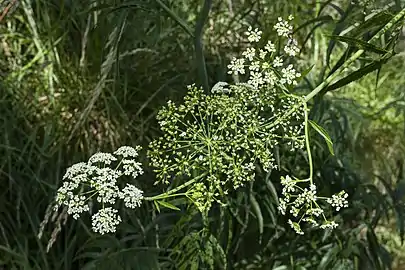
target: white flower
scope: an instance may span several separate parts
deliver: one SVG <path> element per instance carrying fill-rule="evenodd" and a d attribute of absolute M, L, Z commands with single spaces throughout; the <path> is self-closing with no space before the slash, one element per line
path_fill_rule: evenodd
<path fill-rule="evenodd" d="M 255 87 L 258 87 L 265 83 L 264 82 L 262 74 L 259 72 L 251 72 L 250 74 L 250 78 L 248 82 L 251 85 Z"/>
<path fill-rule="evenodd" d="M 264 81 L 269 84 L 269 85 L 274 86 L 274 85 L 278 78 L 277 77 L 273 71 L 269 71 L 264 73 Z"/>
<path fill-rule="evenodd" d="M 292 32 L 293 27 L 289 25 L 288 21 L 285 21 L 280 17 L 279 16 L 278 21 L 275 26 L 274 24 L 274 29 L 276 29 L 278 36 L 281 36 L 288 37 Z"/>
<path fill-rule="evenodd" d="M 286 211 L 287 205 L 286 201 L 284 199 L 280 199 L 279 201 L 278 210 L 282 213 L 280 214 L 285 215 Z"/>
<path fill-rule="evenodd" d="M 115 183 L 108 182 L 101 184 L 98 188 L 98 192 L 97 201 L 101 203 L 106 203 L 113 204 L 115 203 L 115 199 L 117 198 L 119 194 L 119 190 Z"/>
<path fill-rule="evenodd" d="M 261 49 L 259 51 L 259 56 L 262 60 L 266 57 L 267 53 L 268 52 Z"/>
<path fill-rule="evenodd" d="M 282 72 L 282 77 L 280 81 L 282 84 L 286 83 L 290 85 L 292 84 L 296 86 L 297 82 L 295 79 L 300 77 L 302 75 L 299 73 L 295 71 L 297 70 L 294 69 L 292 64 L 290 64 L 287 68 L 283 68 L 281 72 Z"/>
<path fill-rule="evenodd" d="M 275 67 L 279 67 L 283 66 L 283 59 L 280 57 L 278 56 L 274 58 L 273 62 L 273 66 Z"/>
<path fill-rule="evenodd" d="M 311 208 L 306 211 L 306 215 L 312 215 L 317 217 L 324 213 L 323 209 L 319 208 Z"/>
<path fill-rule="evenodd" d="M 250 61 L 252 61 L 254 59 L 256 52 L 254 48 L 247 48 L 246 51 L 245 51 L 241 54 Z"/>
<path fill-rule="evenodd" d="M 247 30 L 246 34 L 248 37 L 248 41 L 251 42 L 257 42 L 259 41 L 261 37 L 262 31 L 258 30 L 258 28 L 257 28 L 253 30 L 252 31 L 252 27 L 249 26 L 248 31 Z"/>
<path fill-rule="evenodd" d="M 336 211 L 338 211 L 342 208 L 346 208 L 348 207 L 348 203 L 347 199 L 348 195 L 345 191 L 342 191 L 336 195 L 332 195 L 332 198 L 328 198 L 327 201 L 328 203 L 332 205 L 332 207 L 336 207 Z"/>
<path fill-rule="evenodd" d="M 290 213 L 295 217 L 297 217 L 300 211 L 300 209 L 293 206 L 292 206 L 290 210 Z"/>
<path fill-rule="evenodd" d="M 116 161 L 117 159 L 112 154 L 108 153 L 103 153 L 99 152 L 90 157 L 90 158 L 88 162 L 89 165 L 96 163 L 103 163 L 107 165 L 111 164 L 112 161 Z"/>
<path fill-rule="evenodd" d="M 97 170 L 96 175 L 91 178 L 90 183 L 91 187 L 95 187 L 97 190 L 103 187 L 104 184 L 107 183 L 111 185 L 114 185 L 119 177 L 121 176 L 121 172 L 116 170 L 114 170 L 108 167 L 104 168 L 102 168 Z"/>
<path fill-rule="evenodd" d="M 245 60 L 243 59 L 237 59 L 234 57 L 231 62 L 228 66 L 228 69 L 231 69 L 228 72 L 228 74 L 233 74 L 237 75 L 238 73 L 241 74 L 245 74 L 244 63 Z"/>
<path fill-rule="evenodd" d="M 141 205 L 143 197 L 143 191 L 139 189 L 133 185 L 129 184 L 126 185 L 126 186 L 119 195 L 122 200 L 123 198 L 126 207 L 133 208 L 139 207 Z"/>
<path fill-rule="evenodd" d="M 102 234 L 115 232 L 117 227 L 121 221 L 121 217 L 117 214 L 118 212 L 117 210 L 110 207 L 109 207 L 101 209 L 98 213 L 97 213 L 92 216 L 92 225 L 93 231 Z"/>
<path fill-rule="evenodd" d="M 117 149 L 114 153 L 115 155 L 119 155 L 125 157 L 123 158 L 130 157 L 136 157 L 138 156 L 138 152 L 137 149 L 140 150 L 140 149 L 139 145 L 136 150 L 135 148 L 128 146 L 121 146 L 121 147 Z"/>
<path fill-rule="evenodd" d="M 303 192 L 298 195 L 298 198 L 302 198 L 302 201 L 310 204 L 312 202 L 316 200 L 316 187 L 313 185 L 311 185 L 311 190 L 307 190 L 307 188 L 304 188 Z"/>
<path fill-rule="evenodd" d="M 132 175 L 133 178 L 135 178 L 139 175 L 141 175 L 143 174 L 143 170 L 140 163 L 133 160 L 123 160 L 123 173 L 126 175 Z"/>
<path fill-rule="evenodd" d="M 78 175 L 79 174 L 85 173 L 87 169 L 88 165 L 86 163 L 82 162 L 75 164 L 70 167 L 67 169 L 65 174 L 63 177 L 63 179 L 71 179 Z"/>
<path fill-rule="evenodd" d="M 76 195 L 70 194 L 72 195 L 67 197 L 69 197 L 68 200 L 65 201 L 65 205 L 68 207 L 67 212 L 68 215 L 73 215 L 74 220 L 75 219 L 79 219 L 78 218 L 82 212 L 89 211 L 89 207 L 88 204 L 84 204 L 86 203 L 86 199 L 85 196 Z"/>
<path fill-rule="evenodd" d="M 260 70 L 260 61 L 254 61 L 250 64 L 249 69 L 249 70 L 257 72 Z"/>
<path fill-rule="evenodd" d="M 293 192 L 295 191 L 295 187 L 296 181 L 294 181 L 291 177 L 287 175 L 286 177 L 281 177 L 281 183 L 284 187 L 283 186 L 282 194 L 285 195 L 291 192 Z"/>
<path fill-rule="evenodd" d="M 323 229 L 329 229 L 327 228 L 333 229 L 338 227 L 338 224 L 336 222 L 332 221 L 326 221 L 319 227 Z"/>
<path fill-rule="evenodd" d="M 285 53 L 290 56 L 296 56 L 296 54 L 298 54 L 300 50 L 299 50 L 297 41 L 296 40 L 291 38 L 291 40 L 290 38 L 284 48 Z"/>
<path fill-rule="evenodd" d="M 274 45 L 271 41 L 267 41 L 269 42 L 265 45 L 264 49 L 265 47 L 265 51 L 266 50 L 271 53 L 274 52 L 276 52 L 275 43 Z"/>
<path fill-rule="evenodd" d="M 318 226 L 319 225 L 314 219 L 310 218 L 304 218 L 303 221 L 306 222 L 307 222 L 313 225 L 314 226 Z"/>

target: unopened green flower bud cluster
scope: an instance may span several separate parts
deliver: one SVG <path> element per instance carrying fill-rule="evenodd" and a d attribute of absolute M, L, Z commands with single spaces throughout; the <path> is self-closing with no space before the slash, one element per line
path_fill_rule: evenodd
<path fill-rule="evenodd" d="M 217 83 L 208 94 L 195 86 L 191 86 L 183 104 L 177 105 L 170 101 L 158 114 L 158 120 L 164 135 L 151 143 L 148 154 L 159 181 L 168 184 L 176 177 L 191 176 L 193 172 L 198 174 L 207 173 L 205 178 L 189 188 L 190 198 L 201 211 L 208 211 L 213 202 L 221 202 L 221 198 L 231 189 L 236 189 L 255 178 L 255 168 L 258 164 L 266 171 L 277 167 L 273 156 L 274 148 L 280 144 L 289 146 L 292 151 L 304 148 L 308 133 L 305 129 L 308 124 L 306 103 L 302 97 L 291 94 L 289 90 L 298 84 L 301 75 L 292 64 L 292 60 L 299 52 L 298 44 L 292 35 L 293 27 L 289 24 L 293 18 L 290 16 L 287 21 L 280 18 L 274 27 L 279 37 L 275 42 L 269 41 L 263 43 L 260 29 L 249 28 L 246 34 L 251 46 L 244 51 L 241 58 L 233 58 L 229 66 L 229 74 L 237 76 L 247 76 L 247 83 L 240 83 L 232 85 L 222 82 Z M 337 224 L 326 219 L 324 212 L 317 202 L 322 199 L 338 210 L 348 206 L 347 195 L 344 191 L 330 198 L 318 197 L 311 177 L 305 180 L 293 180 L 289 177 L 282 178 L 283 192 L 279 204 L 279 211 L 285 215 L 287 211 L 295 221 L 288 219 L 291 226 L 298 234 L 303 234 L 300 225 L 304 222 L 323 228 L 335 228 Z M 257 48 L 260 43 L 263 47 Z"/>
<path fill-rule="evenodd" d="M 288 22 L 281 20 L 274 26 L 281 38 L 274 43 L 268 41 L 261 50 L 256 48 L 261 38 L 261 31 L 249 28 L 246 34 L 252 46 L 242 53 L 242 58 L 234 58 L 229 66 L 229 73 L 237 75 L 249 74 L 247 83 L 231 84 L 220 82 L 213 87 L 210 94 L 193 85 L 189 88 L 183 104 L 177 105 L 170 101 L 159 113 L 157 118 L 164 135 L 152 142 L 148 154 L 150 161 L 157 174 L 158 182 L 169 184 L 174 177 L 191 176 L 193 172 L 208 174 L 205 178 L 188 189 L 193 200 L 201 211 L 207 211 L 214 201 L 221 202 L 221 198 L 231 189 L 236 189 L 255 179 L 255 165 L 261 165 L 265 171 L 276 168 L 273 152 L 275 147 L 281 144 L 289 145 L 292 151 L 304 148 L 304 108 L 301 97 L 290 94 L 288 88 L 296 84 L 301 75 L 294 68 L 292 64 L 283 64 L 298 52 L 297 43 L 292 37 L 292 29 Z M 277 53 L 276 47 L 281 45 L 284 40 L 283 54 Z M 288 115 L 284 113 L 294 107 L 294 112 Z"/>
<path fill-rule="evenodd" d="M 129 208 L 135 208 L 140 206 L 143 198 L 143 192 L 133 185 L 119 179 L 125 176 L 135 179 L 144 172 L 140 163 L 136 161 L 140 147 L 133 148 L 128 146 L 122 146 L 112 154 L 110 153 L 97 153 L 90 157 L 87 163 L 83 162 L 78 163 L 68 168 L 63 178 L 63 185 L 57 190 L 55 211 L 62 206 L 67 207 L 67 214 L 72 215 L 74 219 L 78 219 L 83 212 L 90 212 L 90 205 L 95 202 L 101 206 L 99 211 L 92 215 L 92 226 L 94 231 L 102 234 L 111 232 L 115 232 L 117 225 L 122 221 L 117 209 L 113 208 L 118 200 L 122 200 L 125 206 Z"/>

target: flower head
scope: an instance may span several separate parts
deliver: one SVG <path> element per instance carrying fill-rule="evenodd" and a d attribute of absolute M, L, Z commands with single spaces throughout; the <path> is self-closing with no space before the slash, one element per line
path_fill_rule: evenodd
<path fill-rule="evenodd" d="M 100 203 L 103 208 L 97 214 L 93 215 L 93 227 L 96 232 L 104 233 L 114 231 L 116 226 L 121 220 L 117 214 L 117 210 L 104 206 L 115 204 L 118 199 L 122 199 L 126 207 L 133 208 L 140 206 L 143 196 L 143 192 L 135 187 L 128 184 L 121 192 L 119 178 L 127 176 L 134 178 L 143 173 L 143 170 L 140 163 L 133 159 L 138 156 L 138 151 L 142 148 L 138 147 L 121 146 L 113 154 L 107 153 L 97 153 L 91 156 L 87 163 L 83 162 L 75 164 L 68 168 L 64 176 L 62 185 L 58 190 L 55 200 L 56 204 L 55 209 L 56 210 L 63 205 L 67 208 L 67 215 L 73 215 L 73 219 L 78 219 L 82 212 L 90 212 L 90 206 L 93 202 Z M 112 163 L 118 160 L 120 162 Z"/>
<path fill-rule="evenodd" d="M 274 28 L 277 32 L 278 36 L 285 37 L 287 37 L 292 34 L 293 27 L 290 24 L 289 26 L 289 22 L 284 20 L 280 17 L 279 16 L 278 21 L 274 27 Z"/>
<path fill-rule="evenodd" d="M 135 208 L 140 206 L 142 202 L 143 196 L 143 191 L 139 189 L 133 185 L 129 184 L 126 185 L 126 186 L 119 195 L 122 200 L 123 198 L 126 207 L 131 208 Z"/>
<path fill-rule="evenodd" d="M 112 161 L 116 161 L 117 159 L 112 154 L 108 153 L 103 153 L 99 152 L 90 157 L 89 161 L 88 162 L 89 165 L 97 163 L 103 163 L 107 165 L 111 164 Z"/>
<path fill-rule="evenodd" d="M 97 213 L 92 216 L 92 227 L 94 232 L 97 232 L 101 234 L 112 233 L 116 231 L 116 227 L 122 222 L 121 218 L 118 214 L 118 210 L 108 207 L 106 208 L 100 209 Z"/>
<path fill-rule="evenodd" d="M 246 33 L 247 37 L 249 42 L 257 42 L 259 41 L 261 37 L 262 31 L 261 31 L 257 28 L 253 30 L 252 27 L 249 27 L 247 32 Z"/>
<path fill-rule="evenodd" d="M 138 152 L 141 148 L 142 147 L 138 146 L 135 148 L 128 146 L 121 146 L 121 147 L 117 149 L 114 153 L 116 155 L 122 156 L 125 158 L 129 157 L 134 158 L 138 156 Z"/>
<path fill-rule="evenodd" d="M 234 74 L 237 75 L 238 73 L 241 74 L 245 74 L 244 59 L 239 59 L 233 58 L 231 62 L 228 66 L 228 69 L 231 69 L 227 72 L 230 74 Z"/>
<path fill-rule="evenodd" d="M 337 194 L 331 196 L 333 197 L 327 199 L 327 202 L 333 207 L 335 207 L 336 211 L 338 211 L 342 208 L 344 208 L 348 207 L 348 203 L 347 199 L 348 195 L 345 191 L 342 191 Z"/>

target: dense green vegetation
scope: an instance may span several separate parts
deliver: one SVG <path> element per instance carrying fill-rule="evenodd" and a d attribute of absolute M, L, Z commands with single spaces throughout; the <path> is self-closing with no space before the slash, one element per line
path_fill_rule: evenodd
<path fill-rule="evenodd" d="M 402 243 L 405 228 L 404 115 L 405 58 L 402 29 L 404 1 L 358 1 L 238 0 L 234 1 L 154 0 L 103 1 L 3 0 L 0 5 L 7 13 L 0 23 L 0 194 L 0 268 L 11 269 L 329 269 L 403 269 L 405 250 Z M 111 152 L 123 145 L 143 146 L 139 159 L 145 171 L 134 183 L 148 195 L 166 192 L 167 186 L 155 183 L 157 177 L 148 164 L 147 146 L 162 134 L 157 119 L 158 112 L 170 99 L 180 105 L 187 93 L 187 85 L 200 84 L 207 93 L 218 82 L 246 82 L 247 77 L 228 74 L 228 64 L 249 46 L 245 34 L 249 26 L 261 29 L 263 41 L 276 40 L 277 34 L 273 26 L 280 17 L 286 18 L 294 14 L 294 33 L 301 51 L 293 63 L 303 73 L 303 79 L 290 92 L 305 96 L 317 89 L 322 90 L 308 101 L 309 118 L 324 128 L 332 139 L 334 156 L 323 137 L 314 130 L 310 131 L 314 182 L 319 192 L 328 197 L 342 190 L 349 194 L 349 207 L 339 212 L 329 211 L 340 225 L 334 231 L 306 228 L 304 235 L 298 235 L 287 224 L 288 216 L 281 215 L 277 209 L 282 190 L 281 177 L 292 174 L 302 178 L 308 177 L 308 160 L 305 148 L 293 152 L 282 144 L 273 153 L 279 169 L 265 171 L 257 165 L 255 179 L 227 195 L 224 207 L 215 202 L 207 215 L 201 215 L 196 208 L 181 201 L 174 202 L 181 210 L 161 208 L 159 212 L 153 203 L 144 203 L 137 210 L 121 209 L 122 223 L 114 234 L 99 235 L 91 230 L 91 220 L 87 215 L 76 221 L 63 213 L 52 217 L 39 239 L 40 225 L 68 166 L 87 159 L 98 151 Z M 56 240 L 47 253 L 49 239 Z"/>

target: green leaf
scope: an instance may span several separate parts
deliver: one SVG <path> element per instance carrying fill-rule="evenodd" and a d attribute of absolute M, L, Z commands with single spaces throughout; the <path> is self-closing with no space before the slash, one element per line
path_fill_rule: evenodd
<path fill-rule="evenodd" d="M 346 50 L 341 56 L 339 59 L 330 70 L 327 76 L 328 77 L 330 76 L 338 70 L 350 57 L 356 50 L 356 48 L 349 46 Z"/>
<path fill-rule="evenodd" d="M 263 233 L 263 229 L 264 225 L 263 221 L 263 217 L 260 206 L 253 194 L 250 197 L 250 201 L 253 207 L 253 209 L 256 215 L 257 220 L 258 220 L 259 229 L 260 237 L 259 242 L 260 244 L 261 240 Z"/>
<path fill-rule="evenodd" d="M 350 37 L 341 36 L 335 35 L 326 35 L 332 39 L 343 42 L 356 47 L 359 48 L 363 49 L 363 50 L 372 52 L 380 54 L 385 54 L 389 52 L 386 50 L 373 45 L 362 40 Z"/>
<path fill-rule="evenodd" d="M 332 33 L 332 35 L 339 35 L 345 28 L 347 24 L 346 20 L 349 16 L 350 13 L 353 8 L 353 6 L 349 4 L 349 5 L 345 11 L 341 15 L 341 17 L 335 27 Z M 336 41 L 332 39 L 329 42 L 327 49 L 326 56 L 326 62 L 329 67 L 330 59 L 331 55 L 336 43 Z"/>
<path fill-rule="evenodd" d="M 378 69 L 388 60 L 390 56 L 389 57 L 390 53 L 388 55 L 384 57 L 377 61 L 375 61 L 361 68 L 341 79 L 335 83 L 325 88 L 322 92 L 323 94 L 329 91 L 330 91 L 341 88 L 342 87 L 363 77 L 364 76 Z"/>
<path fill-rule="evenodd" d="M 169 208 L 170 209 L 179 211 L 180 209 L 177 207 L 167 202 L 161 201 L 157 201 L 157 203 L 166 208 Z"/>
<path fill-rule="evenodd" d="M 274 270 L 288 270 L 289 269 L 286 265 L 283 265 L 279 266 L 275 268 L 272 269 Z"/>
<path fill-rule="evenodd" d="M 359 25 L 354 27 L 353 31 L 351 32 L 351 36 L 358 36 L 363 35 L 372 31 L 373 30 L 378 30 L 380 29 L 390 21 L 394 16 L 394 15 L 389 13 L 385 11 L 381 11 L 381 12 L 373 16 Z M 369 38 L 373 37 L 370 34 Z"/>
<path fill-rule="evenodd" d="M 301 72 L 301 78 L 304 78 L 312 69 L 315 65 L 314 64 L 312 65 L 308 68 Z"/>
<path fill-rule="evenodd" d="M 153 201 L 156 208 L 159 213 L 160 213 L 160 208 L 158 203 L 156 202 L 158 201 Z"/>
<path fill-rule="evenodd" d="M 333 143 L 330 137 L 325 129 L 321 127 L 313 121 L 309 120 L 309 122 L 314 129 L 324 138 L 327 144 L 329 150 L 332 155 L 334 155 L 333 144 Z"/>
<path fill-rule="evenodd" d="M 271 174 L 271 172 L 270 172 L 266 174 L 265 182 L 268 188 L 273 196 L 275 202 L 278 202 L 279 201 L 278 194 L 275 187 L 272 182 L 270 178 Z M 280 169 L 280 166 L 279 167 Z"/>
<path fill-rule="evenodd" d="M 295 29 L 294 32 L 295 33 L 299 32 L 299 30 L 300 30 L 311 24 L 319 22 L 325 23 L 329 22 L 333 22 L 333 17 L 329 15 L 324 15 L 326 16 L 321 16 L 314 19 L 309 20 Z"/>
<path fill-rule="evenodd" d="M 340 247 L 336 246 L 333 248 L 328 250 L 328 251 L 323 257 L 317 269 L 320 270 L 326 269 L 329 268 L 331 263 L 335 260 L 337 256 L 336 256 L 339 252 L 339 248 Z"/>

